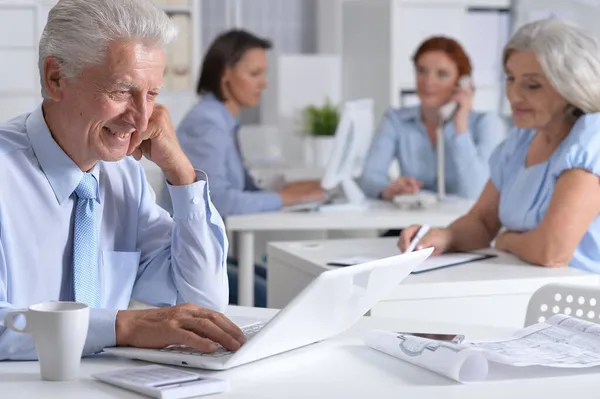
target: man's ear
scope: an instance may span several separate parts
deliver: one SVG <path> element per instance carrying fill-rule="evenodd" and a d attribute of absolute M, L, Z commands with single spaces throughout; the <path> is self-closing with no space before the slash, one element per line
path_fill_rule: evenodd
<path fill-rule="evenodd" d="M 43 78 L 43 83 L 48 94 L 49 98 L 55 101 L 60 101 L 63 97 L 63 93 L 65 82 L 65 80 L 61 73 L 60 68 L 60 64 L 57 58 L 52 56 L 48 56 L 44 61 Z"/>

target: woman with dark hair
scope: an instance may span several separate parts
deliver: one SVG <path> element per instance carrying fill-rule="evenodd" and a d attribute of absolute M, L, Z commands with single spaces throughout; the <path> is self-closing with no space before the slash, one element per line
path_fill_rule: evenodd
<path fill-rule="evenodd" d="M 467 198 L 476 198 L 481 192 L 489 176 L 487 164 L 489 156 L 505 135 L 505 127 L 499 115 L 472 111 L 473 88 L 470 82 L 463 87 L 458 85 L 461 78 L 471 76 L 472 69 L 468 56 L 455 40 L 445 37 L 431 37 L 420 45 L 413 58 L 416 74 L 417 92 L 420 102 L 420 106 L 397 109 L 389 108 L 380 125 L 366 161 L 360 185 L 369 197 L 391 200 L 398 195 L 415 193 L 422 188 L 432 191 L 437 191 L 436 129 L 443 124 L 445 154 L 445 183 L 446 193 Z M 394 158 L 399 161 L 402 176 L 390 184 L 388 171 Z M 442 118 L 440 110 L 452 100 L 457 104 L 456 110 L 446 121 Z"/>
<path fill-rule="evenodd" d="M 258 106 L 262 91 L 266 86 L 267 52 L 271 47 L 271 43 L 243 30 L 230 30 L 218 36 L 210 46 L 204 58 L 197 90 L 202 99 L 185 117 L 177 129 L 177 135 L 183 149 L 195 168 L 206 173 L 209 184 L 211 200 L 223 218 L 232 215 L 280 210 L 285 205 L 291 205 L 304 200 L 319 200 L 325 196 L 318 182 L 300 182 L 287 185 L 277 193 L 259 189 L 245 167 L 240 149 L 238 137 L 239 124 L 236 117 L 243 108 Z M 264 268 L 257 266 L 255 280 L 255 306 L 266 307 L 266 273 Z M 230 264 L 228 270 L 230 286 L 230 303 L 237 303 L 237 266 Z M 165 202 L 165 208 L 169 209 L 169 204 Z"/>
<path fill-rule="evenodd" d="M 239 124 L 236 118 L 243 108 L 254 107 L 259 104 L 263 89 L 267 86 L 266 78 L 267 60 L 266 53 L 271 47 L 271 43 L 243 30 L 232 30 L 219 35 L 213 42 L 205 55 L 196 92 L 202 97 L 200 102 L 186 115 L 177 130 L 177 134 L 183 149 L 192 162 L 195 168 L 205 171 L 209 180 L 211 200 L 223 218 L 231 215 L 275 211 L 280 209 L 285 205 L 291 205 L 304 200 L 317 200 L 323 198 L 324 193 L 318 182 L 300 182 L 287 185 L 279 192 L 264 191 L 258 188 L 245 167 L 239 145 L 238 134 Z"/>

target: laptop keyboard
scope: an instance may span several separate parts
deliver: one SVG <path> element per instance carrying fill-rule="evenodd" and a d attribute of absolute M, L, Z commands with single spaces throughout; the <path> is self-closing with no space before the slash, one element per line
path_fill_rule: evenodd
<path fill-rule="evenodd" d="M 165 348 L 159 350 L 162 352 L 175 353 L 215 358 L 222 357 L 229 355 L 234 353 L 217 344 L 218 350 L 213 353 L 204 353 L 197 350 L 193 348 L 183 345 L 171 345 Z M 258 322 L 241 328 L 248 342 L 252 338 L 265 326 L 266 322 Z"/>

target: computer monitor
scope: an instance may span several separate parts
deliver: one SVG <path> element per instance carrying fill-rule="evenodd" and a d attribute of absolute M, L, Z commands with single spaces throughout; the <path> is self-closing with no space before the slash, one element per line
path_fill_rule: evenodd
<path fill-rule="evenodd" d="M 341 186 L 346 202 L 326 207 L 330 209 L 367 208 L 366 196 L 355 181 L 354 177 L 355 165 L 363 163 L 370 144 L 374 120 L 372 99 L 362 99 L 346 102 L 335 134 L 333 150 L 327 165 L 321 184 L 324 189 L 329 191 Z"/>

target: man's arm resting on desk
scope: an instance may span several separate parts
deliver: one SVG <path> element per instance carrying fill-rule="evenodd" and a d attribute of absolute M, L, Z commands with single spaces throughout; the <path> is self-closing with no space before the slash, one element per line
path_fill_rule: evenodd
<path fill-rule="evenodd" d="M 105 347 L 114 346 L 116 341 L 115 334 L 115 322 L 117 310 L 103 309 L 90 309 L 90 321 L 86 341 L 83 352 L 83 356 L 91 355 L 99 352 Z M 27 333 L 19 333 L 0 326 L 0 360 L 36 360 L 37 356 L 32 335 Z M 16 309 L 6 302 L 0 302 L 0 317 L 3 323 L 5 316 L 11 311 Z M 23 316 L 20 315 L 15 317 L 15 324 L 20 325 L 24 325 L 25 321 Z"/>
<path fill-rule="evenodd" d="M 232 322 L 221 314 L 189 304 L 156 309 L 119 311 L 106 309 L 90 309 L 90 324 L 82 356 L 97 354 L 105 347 L 118 346 L 132 346 L 144 348 L 161 348 L 174 344 L 183 344 L 211 354 L 217 350 L 216 342 L 229 350 L 238 350 L 245 341 L 244 333 Z M 32 334 L 14 332 L 6 328 L 0 328 L 0 360 L 36 360 L 37 356 Z M 13 308 L 3 308 L 0 312 L 0 317 L 4 317 Z M 14 320 L 19 325 L 25 320 Z"/>

